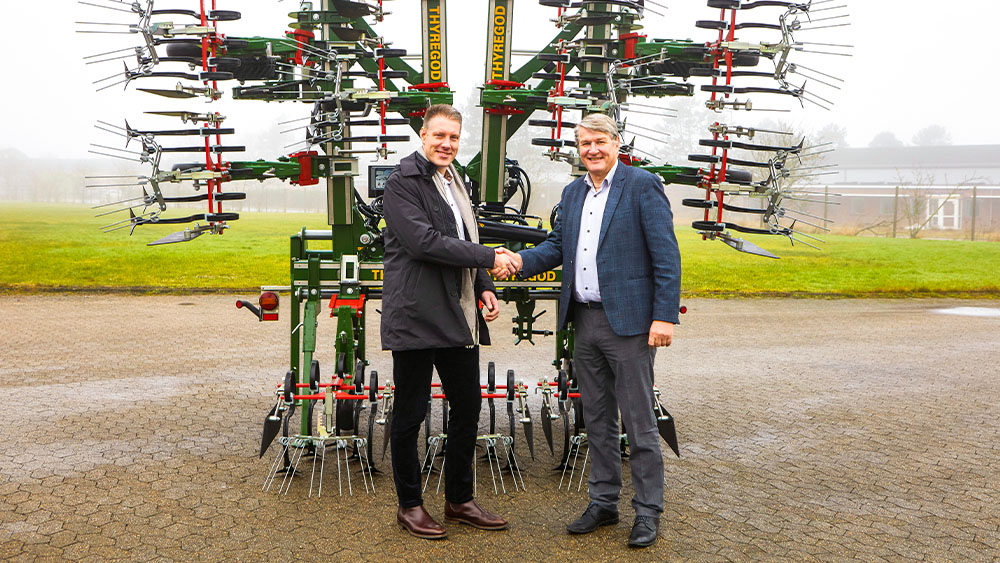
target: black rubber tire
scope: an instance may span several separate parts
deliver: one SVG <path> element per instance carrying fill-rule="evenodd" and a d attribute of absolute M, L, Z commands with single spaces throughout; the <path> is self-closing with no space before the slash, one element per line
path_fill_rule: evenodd
<path fill-rule="evenodd" d="M 531 126 L 554 128 L 557 126 L 557 122 L 555 120 L 543 119 L 528 119 L 528 125 Z M 574 128 L 577 124 L 566 121 L 562 121 L 561 126 L 565 128 Z"/>
<path fill-rule="evenodd" d="M 710 67 L 692 67 L 690 70 L 690 75 L 698 77 L 711 77 L 720 76 L 721 72 L 717 69 Z"/>
<path fill-rule="evenodd" d="M 689 207 L 697 208 L 710 209 L 714 207 L 715 203 L 714 201 L 695 198 L 686 198 L 682 200 L 682 205 Z"/>
<path fill-rule="evenodd" d="M 732 183 L 741 184 L 750 184 L 753 180 L 753 176 L 751 171 L 737 168 L 727 168 L 726 173 L 726 180 Z"/>
<path fill-rule="evenodd" d="M 761 55 L 758 53 L 742 52 L 740 53 L 736 53 L 733 58 L 733 67 L 753 67 L 759 64 Z"/>
<path fill-rule="evenodd" d="M 287 370 L 284 382 L 283 395 L 284 401 L 288 403 L 292 402 L 292 397 L 295 393 L 295 372 L 292 370 Z"/>
<path fill-rule="evenodd" d="M 364 362 L 361 360 L 357 360 L 354 375 L 354 394 L 360 395 L 364 393 L 364 382 L 365 378 L 364 369 Z"/>
<path fill-rule="evenodd" d="M 195 57 L 201 60 L 202 54 L 202 49 L 200 43 L 194 42 L 196 40 L 191 40 L 192 42 L 173 42 L 166 44 L 165 55 L 172 57 Z"/>
<path fill-rule="evenodd" d="M 557 377 L 557 397 L 559 401 L 564 401 L 568 399 L 568 377 L 565 370 L 559 370 Z"/>
<path fill-rule="evenodd" d="M 692 228 L 701 231 L 720 232 L 725 229 L 725 225 L 711 221 L 692 221 Z"/>
<path fill-rule="evenodd" d="M 199 73 L 199 79 L 203 81 L 225 81 L 234 79 L 234 75 L 232 72 L 220 71 L 205 71 Z"/>
<path fill-rule="evenodd" d="M 531 139 L 531 144 L 536 146 L 553 147 L 559 148 L 568 147 L 575 147 L 575 141 L 563 139 L 535 138 Z"/>
<path fill-rule="evenodd" d="M 208 19 L 214 21 L 236 21 L 241 19 L 241 12 L 230 10 L 213 10 L 209 12 Z"/>
<path fill-rule="evenodd" d="M 213 195 L 213 201 L 226 201 L 245 200 L 247 196 L 246 193 L 240 192 L 226 192 L 222 193 L 217 193 Z"/>
<path fill-rule="evenodd" d="M 309 388 L 312 393 L 317 393 L 319 389 L 319 385 L 321 377 L 319 360 L 313 359 L 310 367 Z"/>
<path fill-rule="evenodd" d="M 512 402 L 515 398 L 515 373 L 513 369 L 509 369 L 507 373 L 507 400 Z"/>
<path fill-rule="evenodd" d="M 239 214 L 234 212 L 225 212 L 223 213 L 210 213 L 205 215 L 205 220 L 211 222 L 234 221 L 239 219 Z"/>
<path fill-rule="evenodd" d="M 707 0 L 707 5 L 712 8 L 727 9 L 738 9 L 740 5 L 740 0 Z"/>
<path fill-rule="evenodd" d="M 698 142 L 700 146 L 712 147 L 716 148 L 727 149 L 731 149 L 733 145 L 733 141 L 731 141 L 720 139 L 719 140 L 713 139 L 700 139 Z"/>
<path fill-rule="evenodd" d="M 378 374 L 376 370 L 372 370 L 370 374 L 369 381 L 369 401 L 374 402 L 378 400 Z"/>
<path fill-rule="evenodd" d="M 494 394 L 496 391 L 496 372 L 495 363 L 491 361 L 488 363 L 487 374 L 487 394 Z"/>
<path fill-rule="evenodd" d="M 693 154 L 688 155 L 688 160 L 695 162 L 700 162 L 712 164 L 716 164 L 721 162 L 721 157 L 715 155 Z"/>
<path fill-rule="evenodd" d="M 354 431 L 354 401 L 345 399 L 343 400 L 337 400 L 335 408 L 336 428 L 337 433 Z"/>
<path fill-rule="evenodd" d="M 226 63 L 221 63 L 216 66 L 217 70 L 232 73 L 234 78 L 239 81 L 254 80 L 271 80 L 277 78 L 275 59 L 263 55 L 261 56 L 225 57 L 226 60 L 234 59 L 238 62 L 236 64 Z"/>
<path fill-rule="evenodd" d="M 248 48 L 250 44 L 248 40 L 242 39 L 231 38 L 227 38 L 223 40 L 223 46 L 228 49 L 244 49 Z"/>
<path fill-rule="evenodd" d="M 728 94 L 734 93 L 733 92 L 734 87 L 730 85 L 723 85 L 721 84 L 717 85 L 708 84 L 700 86 L 701 91 L 706 92 L 710 92 Z"/>
<path fill-rule="evenodd" d="M 389 48 L 378 48 L 374 50 L 375 58 L 396 58 L 403 57 L 407 55 L 407 51 L 405 49 Z"/>
<path fill-rule="evenodd" d="M 699 20 L 695 22 L 695 27 L 703 29 L 720 30 L 724 30 L 728 28 L 728 22 L 720 20 Z"/>
<path fill-rule="evenodd" d="M 221 65 L 230 67 L 231 68 L 238 68 L 241 63 L 241 59 L 237 57 L 218 57 L 209 57 L 208 62 L 209 66 L 217 67 Z"/>

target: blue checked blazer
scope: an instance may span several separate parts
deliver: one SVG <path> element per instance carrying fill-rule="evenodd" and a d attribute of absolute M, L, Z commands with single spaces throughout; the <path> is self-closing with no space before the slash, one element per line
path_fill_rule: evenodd
<path fill-rule="evenodd" d="M 672 211 L 659 178 L 649 172 L 619 163 L 611 186 L 602 221 L 597 253 L 598 278 L 603 307 L 613 331 L 622 337 L 648 333 L 653 319 L 678 324 L 681 275 L 681 261 L 672 221 Z M 576 252 L 584 200 L 589 188 L 582 176 L 564 187 L 561 199 L 560 219 L 545 241 L 520 253 L 523 260 L 522 277 L 530 277 L 563 265 L 558 317 L 558 328 L 564 330 L 573 296 Z"/>

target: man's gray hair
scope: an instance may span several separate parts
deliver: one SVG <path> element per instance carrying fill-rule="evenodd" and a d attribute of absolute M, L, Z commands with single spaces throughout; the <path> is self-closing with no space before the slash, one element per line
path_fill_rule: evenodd
<path fill-rule="evenodd" d="M 428 123 L 435 117 L 444 117 L 462 124 L 463 121 L 461 113 L 452 106 L 447 104 L 436 104 L 427 108 L 424 118 L 423 125 L 426 129 Z"/>
<path fill-rule="evenodd" d="M 593 113 L 586 116 L 580 121 L 575 129 L 575 137 L 578 141 L 579 135 L 579 130 L 581 127 L 589 130 L 608 134 L 614 140 L 618 140 L 618 129 L 617 125 L 613 119 L 604 113 Z"/>

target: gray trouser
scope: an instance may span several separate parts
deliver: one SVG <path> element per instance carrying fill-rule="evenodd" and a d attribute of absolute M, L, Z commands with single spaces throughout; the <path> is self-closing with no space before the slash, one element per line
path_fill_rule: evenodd
<path fill-rule="evenodd" d="M 608 509 L 617 509 L 622 480 L 618 419 L 619 409 L 628 435 L 632 480 L 635 492 L 632 502 L 636 515 L 657 516 L 663 511 L 664 482 L 663 461 L 653 407 L 653 360 L 655 349 L 648 346 L 648 334 L 626 337 L 615 335 L 603 310 L 586 308 L 574 303 L 574 323 L 576 330 L 574 349 L 574 370 L 579 382 L 592 464 L 589 479 L 589 494 L 592 501 Z"/>

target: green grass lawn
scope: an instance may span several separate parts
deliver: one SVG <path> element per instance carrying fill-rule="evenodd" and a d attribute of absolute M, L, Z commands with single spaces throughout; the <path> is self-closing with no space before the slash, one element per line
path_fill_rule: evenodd
<path fill-rule="evenodd" d="M 66 288 L 130 288 L 148 291 L 192 289 L 206 290 L 253 290 L 261 285 L 283 285 L 288 283 L 288 238 L 303 227 L 317 229 L 326 227 L 326 214 L 272 214 L 242 213 L 231 229 L 221 236 L 204 235 L 188 243 L 149 247 L 145 244 L 184 227 L 177 225 L 139 227 L 131 238 L 126 229 L 103 235 L 98 227 L 112 221 L 93 217 L 93 211 L 84 207 L 4 202 L 0 204 L 0 289 L 26 291 Z M 772 295 L 859 296 L 939 296 L 1000 297 L 1000 243 L 828 236 L 820 252 L 804 246 L 790 246 L 787 239 L 759 236 L 747 238 L 782 257 L 777 261 L 740 253 L 717 241 L 704 242 L 688 227 L 677 228 L 683 261 L 685 294 L 691 296 Z"/>

